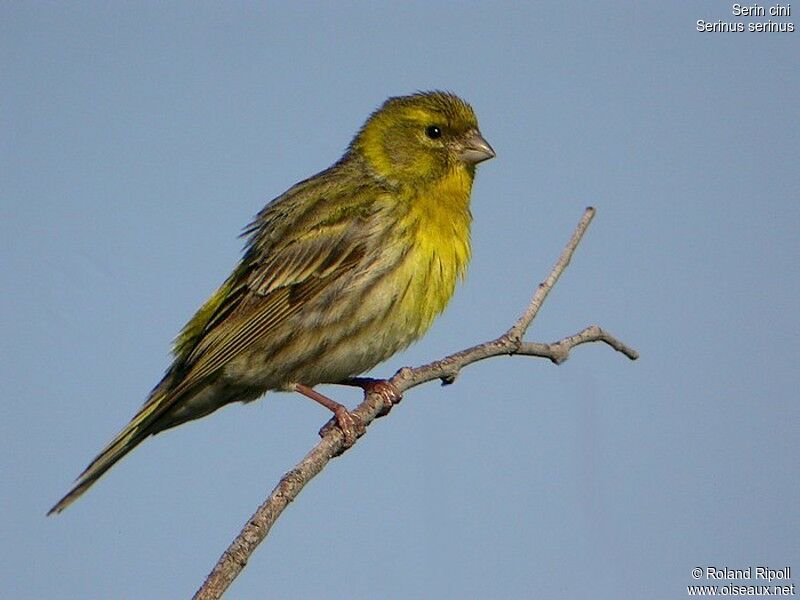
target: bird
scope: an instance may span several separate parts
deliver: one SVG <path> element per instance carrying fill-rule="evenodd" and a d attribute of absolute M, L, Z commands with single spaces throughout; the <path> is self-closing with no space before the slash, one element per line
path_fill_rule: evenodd
<path fill-rule="evenodd" d="M 374 380 L 356 378 L 421 337 L 447 305 L 470 260 L 471 194 L 477 164 L 496 156 L 494 150 L 481 133 L 473 107 L 453 93 L 436 90 L 389 98 L 368 118 L 334 165 L 300 182 L 267 204 L 241 234 L 246 240 L 242 257 L 231 274 L 189 320 L 174 341 L 172 362 L 139 411 L 77 478 L 73 487 L 47 514 L 61 513 L 124 456 L 149 436 L 211 413 L 228 403 L 253 401 L 269 391 L 296 391 L 331 409 L 347 443 L 353 443 L 355 420 L 347 408 L 313 389 L 319 383 L 349 383 L 369 389 Z M 385 381 L 378 391 L 396 401 L 400 393 Z"/>

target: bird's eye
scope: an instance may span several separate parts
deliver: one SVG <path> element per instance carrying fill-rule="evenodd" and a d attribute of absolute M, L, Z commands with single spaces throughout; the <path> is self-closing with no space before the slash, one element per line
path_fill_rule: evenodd
<path fill-rule="evenodd" d="M 439 139 L 442 135 L 442 131 L 440 127 L 435 125 L 431 125 L 426 128 L 425 133 L 430 139 Z"/>

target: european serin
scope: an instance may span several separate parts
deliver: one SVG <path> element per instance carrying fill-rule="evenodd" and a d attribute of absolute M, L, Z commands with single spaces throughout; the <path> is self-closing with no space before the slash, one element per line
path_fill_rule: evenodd
<path fill-rule="evenodd" d="M 150 435 L 209 414 L 229 402 L 250 402 L 270 390 L 296 390 L 333 409 L 346 437 L 352 438 L 352 420 L 345 408 L 310 388 L 321 383 L 340 383 L 369 369 L 420 337 L 448 302 L 470 259 L 470 195 L 476 164 L 496 155 L 481 134 L 472 108 L 456 96 L 438 91 L 389 99 L 371 115 L 339 161 L 326 170 L 299 183 L 268 204 L 246 229 L 247 241 L 244 256 L 231 275 L 183 328 L 174 345 L 174 361 L 140 410 L 79 477 L 74 488 L 47 513 L 61 512 L 127 453 Z"/>

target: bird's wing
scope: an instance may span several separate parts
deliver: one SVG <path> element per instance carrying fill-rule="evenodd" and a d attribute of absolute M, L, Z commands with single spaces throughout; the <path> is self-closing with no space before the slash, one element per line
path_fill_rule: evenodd
<path fill-rule="evenodd" d="M 364 233 L 360 232 L 359 219 L 341 214 L 342 218 L 327 219 L 291 224 L 303 233 L 299 235 L 276 235 L 280 243 L 260 244 L 253 238 L 243 260 L 231 276 L 198 312 L 183 330 L 176 343 L 176 362 L 139 411 L 81 474 L 72 490 L 53 507 L 48 514 L 60 512 L 81 495 L 114 464 L 151 434 L 158 431 L 162 417 L 190 391 L 233 358 L 270 334 L 280 322 L 303 308 L 304 302 L 356 268 L 364 255 L 365 248 Z"/>
<path fill-rule="evenodd" d="M 289 317 L 301 310 L 307 301 L 339 278 L 345 277 L 355 269 L 365 254 L 365 243 L 342 227 L 327 227 L 290 244 L 247 268 L 240 276 L 242 281 L 232 286 L 228 295 L 213 313 L 193 348 L 186 356 L 181 369 L 185 374 L 175 388 L 176 395 L 194 386 L 261 340 L 267 339 L 276 328 Z"/>

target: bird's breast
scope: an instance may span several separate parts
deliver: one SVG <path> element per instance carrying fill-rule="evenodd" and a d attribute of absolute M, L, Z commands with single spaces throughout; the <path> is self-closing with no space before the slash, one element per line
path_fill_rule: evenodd
<path fill-rule="evenodd" d="M 472 180 L 467 173 L 457 172 L 428 188 L 423 190 L 410 201 L 408 209 L 398 226 L 403 233 L 406 253 L 392 278 L 395 292 L 394 315 L 400 329 L 409 336 L 406 344 L 423 334 L 430 326 L 435 317 L 443 311 L 453 294 L 457 281 L 464 277 L 470 256 L 470 235 L 471 215 L 469 209 L 469 197 Z"/>

